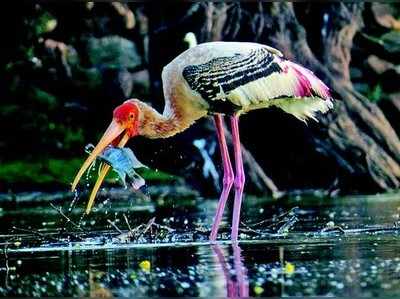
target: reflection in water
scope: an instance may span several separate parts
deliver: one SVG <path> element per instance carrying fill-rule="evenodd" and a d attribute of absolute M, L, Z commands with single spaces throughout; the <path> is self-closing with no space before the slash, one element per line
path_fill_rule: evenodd
<path fill-rule="evenodd" d="M 222 245 L 207 245 L 182 247 L 176 246 L 103 250 L 69 250 L 65 252 L 38 252 L 29 254 L 8 252 L 9 273 L 0 265 L 0 296 L 15 297 L 27 296 L 32 297 L 52 296 L 73 297 L 189 297 L 245 297 L 249 295 L 267 297 L 287 296 L 372 297 L 383 296 L 397 298 L 400 291 L 399 279 L 400 275 L 400 243 L 398 234 L 380 234 L 367 238 L 342 236 L 340 242 L 321 242 L 310 244 L 304 235 L 294 243 L 287 240 L 279 244 L 269 241 L 262 243 L 242 243 L 238 246 Z M 143 260 L 151 263 L 151 267 L 142 267 Z"/>
<path fill-rule="evenodd" d="M 212 248 L 215 254 L 218 264 L 219 264 L 226 282 L 226 296 L 230 298 L 245 297 L 249 297 L 249 285 L 247 273 L 247 269 L 242 265 L 241 248 L 236 244 L 232 244 L 233 253 L 233 263 L 229 265 L 229 261 L 232 257 L 230 256 L 226 259 L 223 252 L 222 248 L 217 244 L 213 244 Z"/>
<path fill-rule="evenodd" d="M 382 296 L 396 298 L 400 292 L 400 229 L 395 223 L 399 218 L 400 196 L 388 195 L 372 197 L 349 197 L 332 200 L 310 199 L 301 202 L 301 207 L 298 214 L 299 220 L 288 232 L 279 236 L 249 236 L 241 241 L 240 245 L 210 245 L 205 242 L 207 235 L 197 228 L 213 217 L 216 200 L 177 200 L 158 200 L 150 204 L 146 201 L 135 204 L 135 210 L 130 206 L 133 202 L 119 201 L 93 217 L 93 224 L 87 220 L 84 229 L 93 233 L 90 237 L 64 248 L 56 244 L 49 248 L 41 246 L 42 242 L 38 235 L 3 236 L 0 249 L 0 296 L 17 297 L 61 296 L 66 297 L 205 297 L 238 297 L 255 296 L 270 297 L 287 296 L 368 297 L 373 298 Z M 127 213 L 131 227 L 146 223 L 154 215 L 158 216 L 157 222 L 175 229 L 174 242 L 167 243 L 157 239 L 144 243 L 123 244 L 105 248 L 94 248 L 91 244 L 107 243 L 110 238 L 102 236 L 114 233 L 106 220 L 112 219 L 122 229 L 126 229 L 121 213 Z M 3 210 L 0 214 L 0 232 L 7 233 L 11 226 L 39 228 L 40 234 L 55 232 L 59 215 L 52 207 L 47 210 L 17 207 Z M 253 223 L 261 223 L 259 229 L 269 231 L 270 223 L 264 219 L 276 219 L 276 215 L 300 205 L 298 201 L 288 202 L 283 201 L 266 209 L 271 204 L 261 199 L 245 200 L 244 218 Z M 329 221 L 347 230 L 345 234 L 339 231 L 321 231 Z M 389 228 L 371 232 L 355 231 L 359 229 L 378 227 Z M 192 239 L 200 242 L 191 243 Z"/>

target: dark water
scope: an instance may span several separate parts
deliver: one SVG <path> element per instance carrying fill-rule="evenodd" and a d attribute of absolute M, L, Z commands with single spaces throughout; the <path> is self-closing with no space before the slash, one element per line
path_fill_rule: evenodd
<path fill-rule="evenodd" d="M 332 198 L 320 196 L 292 197 L 280 199 L 246 197 L 243 208 L 241 242 L 234 246 L 228 241 L 230 220 L 227 211 L 220 242 L 212 245 L 207 240 L 208 230 L 217 204 L 217 199 L 157 197 L 150 200 L 133 197 L 122 200 L 103 200 L 94 213 L 81 219 L 83 209 L 80 204 L 69 213 L 68 209 L 69 203 L 56 203 L 75 224 L 68 223 L 67 219 L 48 204 L 11 206 L 3 209 L 0 220 L 1 239 L 3 248 L 0 267 L 0 295 L 5 296 L 165 296 L 330 296 L 397 297 L 400 292 L 400 237 L 397 223 L 399 215 L 400 195 L 396 194 Z M 128 230 L 125 215 L 131 228 L 146 224 L 153 217 L 158 226 L 153 226 L 143 235 L 128 239 L 122 237 Z"/>

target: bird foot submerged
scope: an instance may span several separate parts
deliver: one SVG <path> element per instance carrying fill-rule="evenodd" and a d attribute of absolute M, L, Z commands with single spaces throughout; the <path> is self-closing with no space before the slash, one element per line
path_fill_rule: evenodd
<path fill-rule="evenodd" d="M 132 186 L 133 189 L 137 190 L 145 185 L 145 181 L 134 169 L 141 168 L 148 168 L 138 160 L 131 149 L 127 148 L 123 148 L 115 147 L 110 145 L 106 147 L 103 151 L 98 157 L 99 160 L 103 162 L 112 167 L 112 168 L 118 175 L 122 181 L 125 187 L 128 185 Z M 88 144 L 85 148 L 85 150 L 89 155 L 94 147 L 92 144 Z"/>

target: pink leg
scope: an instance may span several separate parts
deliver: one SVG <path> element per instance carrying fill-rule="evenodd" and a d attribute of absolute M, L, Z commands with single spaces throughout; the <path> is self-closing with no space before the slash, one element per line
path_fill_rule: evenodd
<path fill-rule="evenodd" d="M 241 145 L 239 133 L 239 116 L 232 116 L 231 119 L 232 135 L 234 151 L 236 176 L 234 181 L 235 193 L 233 214 L 232 221 L 232 229 L 231 238 L 233 242 L 236 242 L 238 238 L 238 233 L 240 216 L 240 212 L 243 192 L 245 181 L 245 177 L 242 158 Z"/>
<path fill-rule="evenodd" d="M 217 236 L 219 226 L 221 221 L 225 206 L 227 200 L 233 183 L 234 177 L 232 166 L 230 161 L 229 154 L 225 137 L 223 125 L 223 119 L 222 115 L 218 114 L 214 118 L 215 122 L 221 155 L 222 158 L 224 175 L 223 180 L 223 188 L 218 204 L 216 213 L 212 227 L 210 237 L 210 241 L 215 241 Z"/>

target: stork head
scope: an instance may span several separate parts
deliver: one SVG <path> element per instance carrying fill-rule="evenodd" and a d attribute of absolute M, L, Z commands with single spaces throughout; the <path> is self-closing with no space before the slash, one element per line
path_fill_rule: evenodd
<path fill-rule="evenodd" d="M 139 123 L 140 109 L 136 101 L 138 100 L 128 100 L 113 110 L 113 119 L 98 143 L 81 167 L 74 180 L 72 186 L 72 191 L 74 191 L 82 176 L 92 163 L 103 151 L 108 145 L 112 145 L 122 147 L 127 143 L 129 139 L 139 134 Z M 100 171 L 98 178 L 90 198 L 87 211 L 90 211 L 91 204 L 109 168 L 104 166 Z"/>
<path fill-rule="evenodd" d="M 119 106 L 114 109 L 113 114 L 113 120 L 110 126 L 114 124 L 117 126 L 118 130 L 121 130 L 130 137 L 134 137 L 134 136 L 138 135 L 139 121 L 139 108 L 137 104 L 132 100 L 128 100 Z"/>

